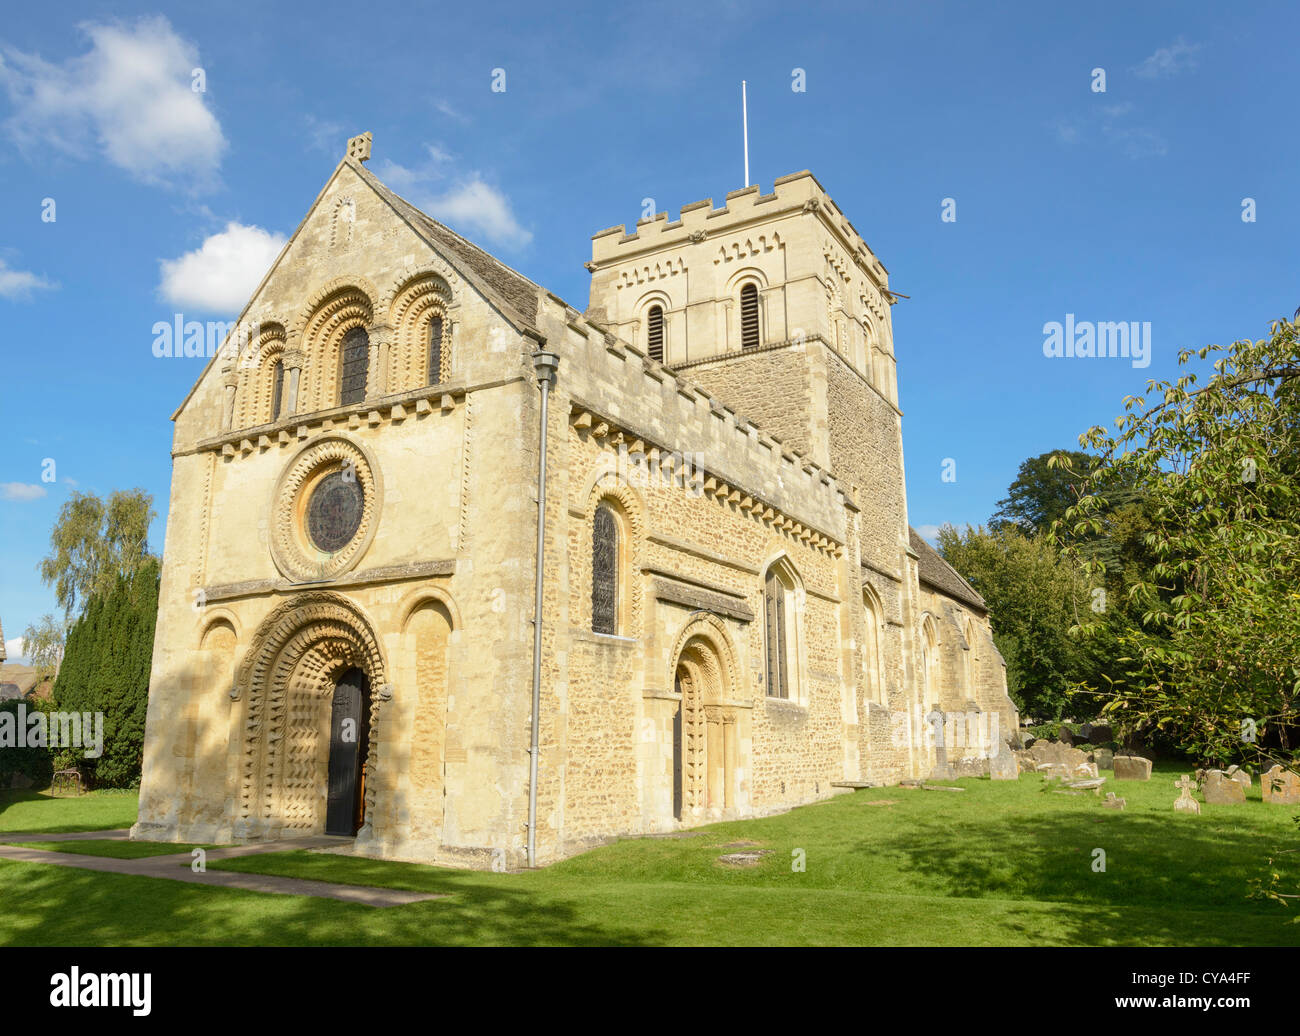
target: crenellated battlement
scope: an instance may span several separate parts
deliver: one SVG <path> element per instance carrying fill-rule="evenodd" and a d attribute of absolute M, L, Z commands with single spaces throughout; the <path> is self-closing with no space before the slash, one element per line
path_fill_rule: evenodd
<path fill-rule="evenodd" d="M 844 249 L 880 289 L 888 289 L 888 271 L 811 172 L 806 170 L 775 179 L 772 192 L 764 194 L 758 184 L 727 193 L 723 207 L 714 208 L 712 197 L 681 206 L 677 220 L 670 220 L 667 210 L 636 222 L 634 232 L 628 233 L 624 224 L 607 228 L 593 235 L 592 273 L 610 264 L 620 264 L 662 249 L 701 244 L 783 216 L 807 214 L 817 219 L 838 238 Z"/>

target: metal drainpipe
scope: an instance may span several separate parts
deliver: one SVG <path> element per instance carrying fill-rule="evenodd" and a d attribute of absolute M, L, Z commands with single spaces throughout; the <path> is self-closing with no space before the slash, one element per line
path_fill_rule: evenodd
<path fill-rule="evenodd" d="M 549 392 L 554 380 L 559 361 L 559 355 L 545 350 L 545 338 L 538 337 L 538 349 L 531 353 L 541 393 L 537 497 L 538 505 L 535 581 L 535 596 L 531 723 L 529 792 L 527 835 L 527 861 L 529 867 L 536 867 L 536 826 L 539 742 L 544 562 L 548 415 Z"/>

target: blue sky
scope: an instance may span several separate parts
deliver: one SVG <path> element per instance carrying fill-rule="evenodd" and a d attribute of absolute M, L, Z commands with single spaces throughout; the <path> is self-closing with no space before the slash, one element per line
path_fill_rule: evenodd
<path fill-rule="evenodd" d="M 10 640 L 55 602 L 35 572 L 59 508 L 70 491 L 145 487 L 159 508 L 150 546 L 161 550 L 169 483 L 170 415 L 200 371 L 201 361 L 154 358 L 152 326 L 159 320 L 229 318 L 325 182 L 351 133 L 374 132 L 373 170 L 397 190 L 578 307 L 586 306 L 591 233 L 637 219 L 648 196 L 659 212 L 743 186 L 738 84 L 749 81 L 751 179 L 765 188 L 785 173 L 810 167 L 889 269 L 892 289 L 912 297 L 893 308 L 911 519 L 917 528 L 987 520 L 1024 458 L 1063 445 L 1122 411 L 1121 397 L 1173 372 L 1178 348 L 1265 335 L 1268 322 L 1300 305 L 1297 103 L 1291 51 L 1300 23 L 1295 4 L 1010 4 L 709 4 L 685 5 L 371 5 L 360 20 L 354 4 L 222 4 L 207 8 L 64 2 L 0 24 L 0 344 L 3 351 L 4 450 L 0 452 L 0 619 Z M 1081 320 L 1151 322 L 1152 360 L 1045 358 L 1043 325 L 1070 314 Z M 941 220 L 945 197 L 955 201 L 956 222 Z M 956 481 L 941 479 L 945 457 L 956 461 Z M 493 69 L 505 69 L 505 92 L 493 92 Z M 1254 199 L 1255 221 L 1243 222 L 1243 199 Z M 791 89 L 802 68 L 807 91 Z"/>

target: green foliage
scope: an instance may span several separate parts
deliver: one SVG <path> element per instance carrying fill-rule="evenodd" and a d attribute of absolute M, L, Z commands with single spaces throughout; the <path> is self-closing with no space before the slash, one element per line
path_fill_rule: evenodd
<path fill-rule="evenodd" d="M 12 745 L 0 748 L 0 788 L 10 788 L 15 775 L 27 778 L 36 789 L 49 787 L 54 768 L 51 751 L 46 747 L 18 747 Z M 40 712 L 47 714 L 53 710 L 50 702 L 39 699 L 10 699 L 0 703 L 0 712 L 12 715 L 13 719 L 0 722 L 13 724 L 14 736 L 16 741 L 21 706 L 24 725 L 33 714 Z"/>
<path fill-rule="evenodd" d="M 39 677 L 38 682 L 51 678 L 56 673 L 63 656 L 67 629 L 66 620 L 58 619 L 47 613 L 36 623 L 28 625 L 23 636 L 23 654 L 29 658 Z"/>
<path fill-rule="evenodd" d="M 1085 615 L 1078 628 L 1087 637 L 1113 641 L 1118 667 L 1098 689 L 1107 695 L 1105 711 L 1130 728 L 1151 727 L 1206 762 L 1249 761 L 1264 744 L 1295 754 L 1300 696 L 1300 356 L 1296 323 L 1278 320 L 1267 339 L 1180 353 L 1180 367 L 1213 356 L 1212 374 L 1203 386 L 1191 370 L 1172 382 L 1148 382 L 1147 397 L 1128 397 L 1114 434 L 1096 426 L 1079 439 L 1098 453 L 1099 465 L 1086 474 L 1085 493 L 1050 533 L 1089 578 L 1113 581 L 1119 568 L 1124 607 L 1117 614 Z M 1138 510 L 1115 506 L 1116 488 L 1134 492 Z M 1098 536 L 1117 542 L 1109 557 L 1093 547 Z M 1258 741 L 1243 738 L 1243 720 L 1255 724 Z"/>
<path fill-rule="evenodd" d="M 106 503 L 93 493 L 73 492 L 62 508 L 51 534 L 51 552 L 38 566 L 43 582 L 54 585 L 58 602 L 68 616 L 72 616 L 96 594 L 108 593 L 118 576 L 130 576 L 150 558 L 147 542 L 148 528 L 155 514 L 151 495 L 141 489 L 113 491 Z"/>
<path fill-rule="evenodd" d="M 1082 477 L 1074 472 L 1087 472 L 1092 462 L 1087 454 L 1076 451 L 1065 451 L 1070 461 L 1070 468 L 1049 464 L 1053 452 L 1045 453 L 1028 459 L 1021 464 L 1016 478 L 1009 487 L 1007 497 L 999 501 L 999 509 L 990 520 L 991 528 L 997 531 L 1009 525 L 1029 534 L 1045 531 L 1057 519 L 1063 516 L 1067 508 L 1077 502 Z"/>
<path fill-rule="evenodd" d="M 158 600 L 159 566 L 157 559 L 149 558 L 131 577 L 119 575 L 109 592 L 92 596 L 81 618 L 74 623 L 69 633 L 64 664 L 55 683 L 53 697 L 61 710 L 104 714 L 104 752 L 99 759 L 87 759 L 78 751 L 72 762 L 92 786 L 127 788 L 138 784 L 141 775 L 144 729 Z"/>
<path fill-rule="evenodd" d="M 1007 665 L 1008 692 L 1023 713 L 1032 717 L 1058 719 L 1068 711 L 1077 718 L 1087 718 L 1095 709 L 1091 698 L 1069 693 L 1087 664 L 1088 655 L 1068 631 L 1088 605 L 1087 595 L 1075 572 L 1043 538 L 1024 534 L 1015 524 L 1005 524 L 997 530 L 967 527 L 963 532 L 950 525 L 942 526 L 937 536 L 940 553 L 982 595 L 990 608 L 994 641 Z"/>

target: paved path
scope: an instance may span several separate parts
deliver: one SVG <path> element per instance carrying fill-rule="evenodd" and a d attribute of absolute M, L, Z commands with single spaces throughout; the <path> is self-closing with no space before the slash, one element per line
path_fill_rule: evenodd
<path fill-rule="evenodd" d="M 120 859 L 0 844 L 0 858 L 21 862 L 51 864 L 95 871 L 165 879 L 265 893 L 321 897 L 379 907 L 396 906 L 446 897 L 442 895 L 303 879 L 225 871 L 193 872 L 188 865 L 193 861 L 190 850 L 165 855 L 134 859 Z M 271 852 L 297 850 L 346 844 L 350 840 L 333 836 L 311 836 L 205 850 L 208 861 Z M 0 840 L 11 842 L 44 842 L 90 840 L 125 840 L 129 833 L 125 830 L 61 834 L 1 833 Z"/>

